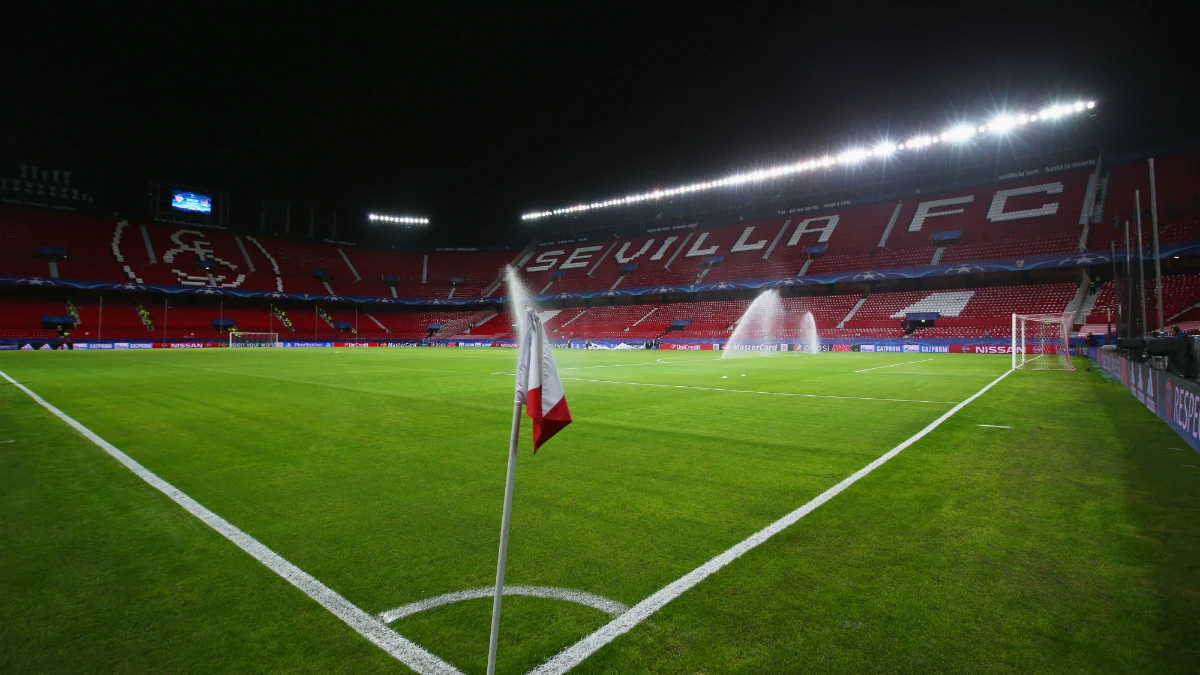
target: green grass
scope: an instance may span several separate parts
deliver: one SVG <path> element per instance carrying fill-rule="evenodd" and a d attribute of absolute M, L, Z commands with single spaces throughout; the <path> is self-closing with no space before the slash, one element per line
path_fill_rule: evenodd
<path fill-rule="evenodd" d="M 1176 436 L 1116 384 L 1082 371 L 1014 373 L 922 440 L 787 530 L 709 578 L 585 661 L 575 672 L 1190 672 L 1200 660 L 1200 470 Z M 511 350 L 323 350 L 6 353 L 0 368 L 153 471 L 371 614 L 440 594 L 490 585 L 494 578 L 512 391 Z M 579 589 L 633 605 L 876 459 L 1007 370 L 1007 356 L 896 354 L 796 354 L 720 361 L 704 353 L 559 351 L 557 355 L 575 422 L 534 456 L 523 430 L 506 583 Z M 406 672 L 406 668 L 148 485 L 6 382 L 0 389 L 0 442 L 0 492 L 0 672 Z M 598 610 L 560 601 L 506 597 L 498 672 L 523 673 L 608 621 Z M 485 671 L 491 601 L 483 598 L 428 610 L 390 625 L 468 674 Z M 716 389 L 887 399 L 797 397 Z M 907 361 L 922 362 L 859 373 L 853 371 Z"/>

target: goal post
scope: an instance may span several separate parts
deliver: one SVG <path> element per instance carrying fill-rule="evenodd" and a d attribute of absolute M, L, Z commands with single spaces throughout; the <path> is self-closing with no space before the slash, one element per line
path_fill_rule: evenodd
<path fill-rule="evenodd" d="M 229 334 L 229 342 L 228 346 L 232 348 L 261 347 L 279 347 L 278 334 L 273 332 L 251 332 L 231 331 Z"/>
<path fill-rule="evenodd" d="M 1070 355 L 1069 338 L 1074 322 L 1074 313 L 1069 313 L 1028 315 L 1012 314 L 1011 346 L 1012 368 L 1032 370 L 1074 370 Z"/>

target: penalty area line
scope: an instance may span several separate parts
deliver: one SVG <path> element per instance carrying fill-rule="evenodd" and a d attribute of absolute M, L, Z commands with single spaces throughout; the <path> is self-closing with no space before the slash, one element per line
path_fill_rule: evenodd
<path fill-rule="evenodd" d="M 859 373 L 867 372 L 875 370 L 894 367 L 902 365 L 906 365 L 931 361 L 934 359 L 930 358 L 921 360 L 897 363 L 858 370 L 853 371 Z"/>
<path fill-rule="evenodd" d="M 907 448 L 923 438 L 963 408 L 978 398 L 1014 371 L 1010 370 L 1001 375 L 974 394 L 883 455 L 802 506 L 774 522 L 643 600 L 629 610 L 532 670 L 529 675 L 562 675 L 607 644 L 636 626 L 673 600 L 708 577 L 801 519 Z"/>
<path fill-rule="evenodd" d="M 361 609 L 257 540 L 208 509 L 160 477 L 5 373 L 0 371 L 1 376 L 33 399 L 37 403 L 102 449 L 143 480 L 324 607 L 361 635 L 413 670 L 424 675 L 461 675 L 460 671 L 418 645 L 403 637 L 375 617 Z"/>
<path fill-rule="evenodd" d="M 809 394 L 803 393 L 762 391 L 698 386 L 692 385 L 676 385 L 656 383 L 629 382 L 583 378 L 561 377 L 560 380 L 565 380 L 635 386 L 641 386 L 711 391 L 765 395 L 798 397 L 852 400 L 917 403 L 955 405 L 953 401 L 943 401 L 854 396 Z"/>

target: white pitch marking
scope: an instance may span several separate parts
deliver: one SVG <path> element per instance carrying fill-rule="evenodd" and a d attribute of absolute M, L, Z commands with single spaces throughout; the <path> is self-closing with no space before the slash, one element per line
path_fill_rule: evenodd
<path fill-rule="evenodd" d="M 1166 448 L 1170 450 L 1186 451 L 1190 451 L 1190 449 L 1184 448 L 1168 447 L 1170 448 Z M 7 441 L 10 442 L 12 441 Z"/>
<path fill-rule="evenodd" d="M 598 365 L 574 367 L 566 367 L 558 370 L 568 370 L 589 369 L 602 368 L 625 367 L 653 365 L 657 365 L 669 363 L 665 361 L 657 361 L 655 362 L 643 362 L 637 363 L 615 364 Z"/>
<path fill-rule="evenodd" d="M 551 587 L 504 585 L 503 596 L 527 596 L 568 601 L 594 608 L 614 616 L 618 616 L 629 609 L 627 605 L 598 595 L 578 590 Z M 494 587 L 485 587 L 450 593 L 407 604 L 381 613 L 377 616 L 385 623 L 391 623 L 399 619 L 436 607 L 471 599 L 492 598 L 495 592 Z"/>
<path fill-rule="evenodd" d="M 934 360 L 930 357 L 929 359 L 907 362 L 898 363 L 875 367 L 853 371 L 859 373 L 881 369 L 895 367 L 901 365 L 906 365 L 916 363 L 928 362 Z"/>
<path fill-rule="evenodd" d="M 460 671 L 418 645 L 401 636 L 375 617 L 359 608 L 319 581 L 153 473 L 95 433 L 1 371 L 0 375 L 28 395 L 36 402 L 116 459 L 139 477 L 320 604 L 364 637 L 409 667 L 423 675 L 461 675 Z"/>
<path fill-rule="evenodd" d="M 888 371 L 883 373 L 874 373 L 884 375 L 894 374 L 917 375 L 950 376 L 965 376 L 990 377 L 991 373 L 952 373 L 934 372 L 912 371 Z"/>
<path fill-rule="evenodd" d="M 4 444 L 11 443 L 15 442 L 15 439 L 12 440 L 0 441 L 0 444 Z"/>
<path fill-rule="evenodd" d="M 1010 369 L 967 399 L 961 402 L 902 443 L 799 508 L 779 519 L 692 571 L 656 592 L 613 620 L 532 670 L 529 675 L 562 675 L 611 641 L 630 630 L 673 600 L 722 568 L 790 526 L 864 477 L 911 445 L 917 442 L 1013 372 Z"/>
<path fill-rule="evenodd" d="M 1200 465 L 1181 464 L 1181 466 L 1196 468 L 1200 468 Z"/>
<path fill-rule="evenodd" d="M 760 391 L 686 385 L 679 385 L 602 380 L 585 378 L 562 377 L 561 380 L 566 380 L 625 385 L 699 390 L 766 395 L 817 398 L 874 401 L 924 403 L 954 405 L 956 402 L 925 400 L 831 395 L 825 395 L 785 392 Z"/>
<path fill-rule="evenodd" d="M 614 364 L 574 367 L 567 367 L 559 368 L 560 371 L 583 369 L 604 368 L 635 366 L 653 365 L 673 363 L 681 363 L 707 361 L 709 359 L 690 359 L 668 360 L 659 358 L 654 362 L 648 362 L 621 364 Z M 504 375 L 515 376 L 515 373 L 510 371 L 500 371 L 491 373 L 491 375 Z"/>
<path fill-rule="evenodd" d="M 686 359 L 668 360 L 660 358 L 653 362 L 646 362 L 584 366 L 559 368 L 559 370 L 574 370 L 583 369 L 606 368 L 639 366 L 675 363 L 681 363 L 707 361 L 712 359 Z"/>
<path fill-rule="evenodd" d="M 983 427 L 1003 429 L 1011 429 L 1011 426 L 998 425 L 984 424 L 979 424 L 976 426 Z"/>

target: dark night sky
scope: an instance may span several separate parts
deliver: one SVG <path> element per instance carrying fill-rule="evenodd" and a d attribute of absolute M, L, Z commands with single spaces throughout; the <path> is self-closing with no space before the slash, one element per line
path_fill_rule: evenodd
<path fill-rule="evenodd" d="M 1087 96 L 1100 100 L 1107 147 L 1118 151 L 1190 139 L 1199 114 L 1193 56 L 1184 56 L 1196 28 L 1178 21 L 1139 25 L 1133 12 L 992 3 L 880 10 L 857 4 L 755 6 L 723 14 L 703 13 L 699 4 L 664 10 L 579 3 L 579 7 L 438 11 L 428 6 L 347 11 L 325 2 L 319 11 L 283 2 L 268 10 L 214 9 L 192 2 L 185 11 L 143 8 L 74 10 L 23 4 L 28 14 L 8 10 L 0 42 L 0 156 L 91 168 L 136 181 L 157 178 L 228 189 L 235 197 L 270 195 L 335 207 L 344 218 L 356 219 L 368 208 L 430 214 L 439 242 L 492 245 L 520 234 L 519 212 L 730 171 L 885 133 L 908 134 L 917 122 L 942 123 L 959 110 L 977 113 L 1003 105 Z"/>

